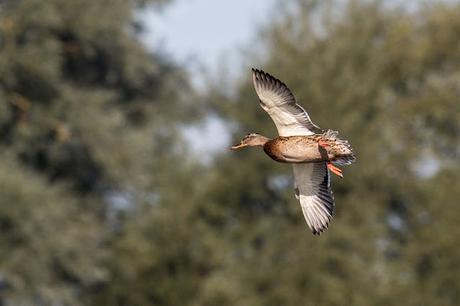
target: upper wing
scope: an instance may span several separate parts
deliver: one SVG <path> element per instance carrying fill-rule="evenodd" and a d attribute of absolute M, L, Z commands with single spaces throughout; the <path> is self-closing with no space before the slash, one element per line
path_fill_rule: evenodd
<path fill-rule="evenodd" d="M 261 106 L 270 116 L 274 122 L 280 136 L 309 135 L 323 132 L 319 127 L 312 123 L 308 114 L 301 106 L 297 104 L 292 93 L 284 83 L 269 74 L 257 69 L 252 69 L 253 73 L 253 81 L 256 92 L 259 97 Z"/>
<path fill-rule="evenodd" d="M 334 207 L 334 200 L 330 186 L 330 178 L 326 163 L 322 162 L 318 163 L 293 164 L 295 183 L 295 189 L 296 197 L 300 202 L 305 220 L 314 234 L 320 234 L 327 229 L 329 223 L 332 218 Z"/>

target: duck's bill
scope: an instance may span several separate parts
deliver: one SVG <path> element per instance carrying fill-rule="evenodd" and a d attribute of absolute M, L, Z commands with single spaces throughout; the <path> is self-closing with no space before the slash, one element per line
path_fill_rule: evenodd
<path fill-rule="evenodd" d="M 240 148 L 245 147 L 248 145 L 246 144 L 241 143 L 236 145 L 235 145 L 230 148 L 233 150 L 235 150 Z"/>

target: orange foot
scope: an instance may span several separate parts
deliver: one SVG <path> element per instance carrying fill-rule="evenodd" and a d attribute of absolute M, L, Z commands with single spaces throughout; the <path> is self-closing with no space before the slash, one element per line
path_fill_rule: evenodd
<path fill-rule="evenodd" d="M 342 170 L 337 167 L 335 167 L 332 163 L 328 162 L 327 165 L 328 169 L 335 174 L 340 177 L 343 178 Z"/>
<path fill-rule="evenodd" d="M 330 145 L 322 140 L 319 140 L 318 143 L 319 146 L 325 148 L 330 146 Z"/>

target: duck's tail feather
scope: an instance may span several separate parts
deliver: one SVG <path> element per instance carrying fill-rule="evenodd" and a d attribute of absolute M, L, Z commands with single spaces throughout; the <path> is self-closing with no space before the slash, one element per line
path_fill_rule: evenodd
<path fill-rule="evenodd" d="M 340 157 L 333 161 L 332 162 L 334 165 L 339 166 L 349 165 L 355 161 L 356 159 L 353 153 L 351 155 L 345 156 Z"/>
<path fill-rule="evenodd" d="M 328 130 L 321 136 L 329 141 L 333 141 L 334 145 L 333 144 L 332 153 L 338 158 L 331 162 L 335 165 L 340 166 L 348 165 L 354 162 L 356 159 L 351 146 L 347 140 L 344 140 L 337 137 L 338 131 Z"/>

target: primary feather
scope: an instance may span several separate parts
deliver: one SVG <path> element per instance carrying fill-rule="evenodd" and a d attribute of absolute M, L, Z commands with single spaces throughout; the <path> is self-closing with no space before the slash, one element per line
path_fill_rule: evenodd
<path fill-rule="evenodd" d="M 312 122 L 307 112 L 297 103 L 292 93 L 286 85 L 278 79 L 260 70 L 253 69 L 253 81 L 256 92 L 260 100 L 261 107 L 270 115 L 276 126 L 280 136 L 310 135 L 322 132 L 322 130 Z"/>
<path fill-rule="evenodd" d="M 307 223 L 307 224 L 314 234 L 320 234 L 327 229 L 333 214 L 334 208 L 334 200 L 332 192 L 330 188 L 330 176 L 325 162 L 319 163 L 293 164 L 293 168 L 296 185 L 296 197 L 300 202 L 304 217 Z"/>

